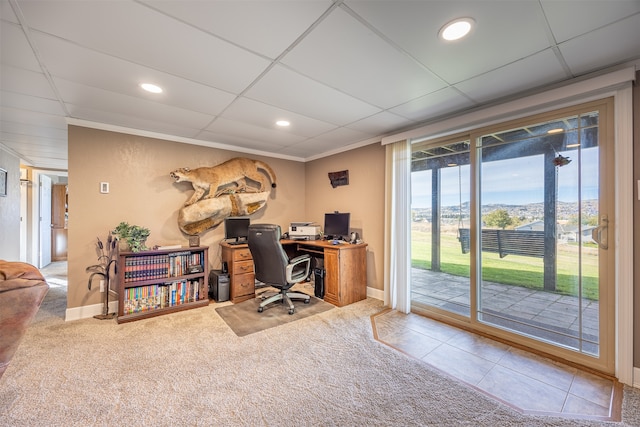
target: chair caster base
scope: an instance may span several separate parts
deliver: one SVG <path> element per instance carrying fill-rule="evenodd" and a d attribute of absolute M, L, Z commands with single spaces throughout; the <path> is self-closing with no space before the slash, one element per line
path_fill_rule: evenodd
<path fill-rule="evenodd" d="M 263 312 L 263 307 L 258 307 L 257 312 L 259 313 Z"/>

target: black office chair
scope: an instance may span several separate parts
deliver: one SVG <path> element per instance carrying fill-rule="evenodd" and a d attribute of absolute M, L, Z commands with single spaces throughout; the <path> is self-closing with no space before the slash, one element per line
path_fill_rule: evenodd
<path fill-rule="evenodd" d="M 272 224 L 250 224 L 248 235 L 248 244 L 253 260 L 256 280 L 281 290 L 277 293 L 261 294 L 262 301 L 257 312 L 262 312 L 265 306 L 273 302 L 280 301 L 288 304 L 290 316 L 296 310 L 291 299 L 303 299 L 305 304 L 310 303 L 310 296 L 304 293 L 289 292 L 290 288 L 295 284 L 306 279 L 309 273 L 311 257 L 307 254 L 289 259 L 280 242 L 281 234 L 280 226 Z"/>

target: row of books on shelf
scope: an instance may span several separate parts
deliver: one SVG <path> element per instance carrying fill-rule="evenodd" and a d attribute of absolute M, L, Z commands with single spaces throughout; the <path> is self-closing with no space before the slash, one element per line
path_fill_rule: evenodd
<path fill-rule="evenodd" d="M 198 252 L 184 251 L 167 254 L 145 255 L 137 256 L 133 257 L 129 256 L 124 258 L 125 265 L 120 268 L 124 268 L 124 282 L 130 282 L 159 279 L 170 277 L 175 277 L 190 274 L 204 272 L 204 252 Z"/>
<path fill-rule="evenodd" d="M 123 311 L 124 315 L 150 311 L 198 301 L 201 295 L 206 295 L 206 290 L 201 289 L 204 284 L 203 279 L 198 280 L 184 280 L 161 284 L 157 284 L 135 287 L 125 289 L 125 293 L 123 301 L 124 306 Z"/>

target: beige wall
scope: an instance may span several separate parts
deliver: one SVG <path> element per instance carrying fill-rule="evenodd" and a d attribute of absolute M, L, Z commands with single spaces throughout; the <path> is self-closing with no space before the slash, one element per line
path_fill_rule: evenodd
<path fill-rule="evenodd" d="M 19 261 L 20 253 L 20 185 L 19 181 L 20 177 L 19 159 L 0 148 L 0 168 L 7 171 L 7 197 L 0 197 L 0 259 L 12 261 Z"/>
<path fill-rule="evenodd" d="M 306 207 L 304 221 L 314 221 L 322 226 L 324 219 L 324 213 L 337 211 L 350 213 L 351 225 L 352 230 L 357 231 L 367 244 L 367 275 L 368 287 L 382 291 L 384 283 L 383 279 L 384 227 L 384 180 L 385 148 L 378 143 L 363 147 L 306 163 Z M 349 170 L 349 185 L 333 188 L 328 177 L 328 173 Z"/>
<path fill-rule="evenodd" d="M 180 208 L 193 192 L 190 183 L 175 184 L 169 176 L 169 172 L 180 167 L 212 166 L 230 158 L 238 156 L 259 159 L 269 164 L 277 175 L 277 184 L 265 208 L 251 216 L 252 222 L 270 222 L 284 226 L 305 216 L 305 163 L 251 155 L 229 151 L 74 126 L 69 126 L 69 192 L 68 309 L 102 303 L 98 285 L 88 292 L 86 267 L 96 263 L 95 243 L 98 236 L 104 241 L 111 230 L 122 221 L 147 227 L 152 231 L 146 245 L 182 243 L 186 245 L 188 236 L 182 234 L 177 225 L 177 215 Z M 223 237 L 224 229 L 223 225 L 200 234 L 201 245 L 210 246 L 209 262 L 212 268 L 219 268 L 221 255 L 218 244 Z M 100 182 L 109 182 L 110 194 L 101 194 L 99 190 Z"/>

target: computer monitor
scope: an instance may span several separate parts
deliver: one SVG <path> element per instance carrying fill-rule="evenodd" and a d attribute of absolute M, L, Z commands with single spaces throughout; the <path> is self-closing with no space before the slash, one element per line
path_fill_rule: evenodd
<path fill-rule="evenodd" d="M 343 213 L 335 212 L 333 213 L 326 213 L 324 220 L 324 228 L 323 233 L 327 239 L 343 239 L 349 235 L 350 231 L 350 213 Z"/>
<path fill-rule="evenodd" d="M 224 222 L 225 230 L 225 240 L 238 242 L 241 241 L 246 241 L 248 236 L 248 230 L 250 223 L 250 219 L 245 217 L 227 217 Z"/>

